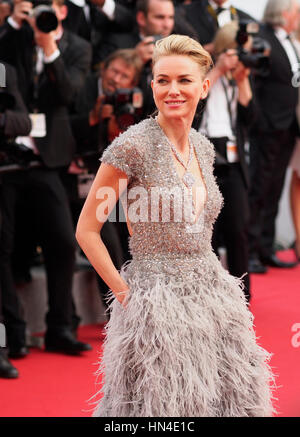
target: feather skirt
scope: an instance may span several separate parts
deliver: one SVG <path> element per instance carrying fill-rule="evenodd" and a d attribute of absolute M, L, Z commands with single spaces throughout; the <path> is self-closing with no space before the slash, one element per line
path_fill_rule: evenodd
<path fill-rule="evenodd" d="M 101 388 L 94 398 L 96 406 L 93 415 L 104 417 L 254 417 L 271 416 L 273 412 L 272 401 L 273 376 L 269 364 L 270 355 L 258 345 L 253 326 L 253 317 L 247 307 L 242 288 L 242 280 L 229 275 L 212 252 L 204 262 L 192 256 L 174 260 L 163 257 L 159 259 L 149 258 L 135 259 L 123 266 L 121 274 L 130 286 L 130 293 L 124 308 L 115 298 L 111 303 L 111 316 L 107 325 L 102 359 L 97 373 L 101 381 Z"/>

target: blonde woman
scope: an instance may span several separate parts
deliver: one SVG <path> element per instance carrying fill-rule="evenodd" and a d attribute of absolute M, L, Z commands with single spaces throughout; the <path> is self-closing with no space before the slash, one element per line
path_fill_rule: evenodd
<path fill-rule="evenodd" d="M 99 373 L 104 381 L 96 401 L 95 416 L 134 417 L 267 416 L 272 413 L 269 384 L 271 376 L 267 363 L 268 355 L 256 342 L 252 321 L 241 287 L 241 280 L 229 275 L 211 249 L 212 226 L 222 206 L 222 198 L 213 176 L 214 150 L 212 144 L 191 127 L 198 101 L 208 96 L 209 82 L 206 76 L 211 66 L 211 57 L 199 43 L 185 36 L 173 35 L 156 42 L 153 58 L 153 93 L 158 112 L 157 117 L 145 120 L 129 129 L 115 140 L 104 152 L 101 165 L 81 214 L 77 230 L 77 239 L 93 265 L 112 290 L 112 309 Z M 102 224 L 114 206 L 117 198 L 125 192 L 132 259 L 119 273 L 115 268 L 99 236 Z"/>

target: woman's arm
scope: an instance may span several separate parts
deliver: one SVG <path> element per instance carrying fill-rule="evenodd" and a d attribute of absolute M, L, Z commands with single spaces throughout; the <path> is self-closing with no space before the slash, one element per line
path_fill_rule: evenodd
<path fill-rule="evenodd" d="M 76 239 L 89 260 L 97 272 L 113 292 L 120 303 L 122 303 L 126 297 L 129 290 L 128 286 L 121 276 L 114 265 L 108 252 L 100 236 L 101 229 L 104 223 L 116 204 L 117 201 L 128 184 L 128 177 L 124 172 L 108 164 L 102 163 L 99 169 L 79 217 L 76 232 Z"/>

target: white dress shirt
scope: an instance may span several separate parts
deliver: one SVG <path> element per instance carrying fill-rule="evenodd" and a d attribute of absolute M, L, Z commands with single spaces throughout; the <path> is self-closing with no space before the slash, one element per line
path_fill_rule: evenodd
<path fill-rule="evenodd" d="M 200 132 L 209 137 L 215 138 L 225 137 L 234 140 L 234 134 L 231 127 L 230 115 L 228 109 L 228 103 L 222 81 L 223 80 L 226 86 L 230 103 L 233 125 L 235 125 L 236 121 L 238 94 L 236 88 L 233 96 L 233 87 L 229 85 L 228 80 L 223 76 L 222 78 L 218 79 L 210 90 L 202 120 L 200 128 Z"/>
<path fill-rule="evenodd" d="M 115 1 L 113 0 L 105 0 L 104 4 L 101 9 L 107 16 L 110 20 L 114 19 L 115 6 Z M 89 7 L 85 0 L 70 0 L 72 3 L 79 7 L 80 7 L 84 8 L 84 12 L 88 21 L 90 20 L 90 16 Z"/>
<path fill-rule="evenodd" d="M 231 9 L 230 11 L 231 4 L 230 0 L 226 0 L 221 7 L 225 9 L 220 13 L 218 14 L 217 18 L 219 27 L 221 27 L 228 23 L 232 21 L 231 14 Z M 215 1 L 211 0 L 209 2 L 213 9 L 216 11 L 219 6 Z"/>
<path fill-rule="evenodd" d="M 293 73 L 297 72 L 300 68 L 299 61 L 291 43 L 287 38 L 288 34 L 282 27 L 277 27 L 275 30 L 275 34 L 280 43 L 284 49 L 290 62 L 291 68 Z"/>
<path fill-rule="evenodd" d="M 60 56 L 60 52 L 58 48 L 49 56 L 46 56 L 42 48 L 36 45 L 36 56 L 37 54 L 35 69 L 37 74 L 41 74 L 44 68 L 44 64 L 49 64 L 53 62 Z M 33 128 L 29 135 L 30 136 L 18 136 L 15 141 L 20 144 L 22 144 L 31 149 L 32 149 L 35 154 L 40 154 L 35 144 L 35 140 L 33 136 L 32 137 Z M 18 30 L 22 27 L 10 16 L 7 21 L 14 29 Z M 55 34 L 54 38 L 56 41 L 60 40 L 63 34 L 63 30 L 61 29 Z M 35 122 L 33 117 L 36 117 L 36 115 L 29 114 L 34 127 Z M 45 121 L 44 118 L 46 117 L 42 113 L 42 124 L 44 125 Z M 46 129 L 45 132 L 46 135 Z"/>

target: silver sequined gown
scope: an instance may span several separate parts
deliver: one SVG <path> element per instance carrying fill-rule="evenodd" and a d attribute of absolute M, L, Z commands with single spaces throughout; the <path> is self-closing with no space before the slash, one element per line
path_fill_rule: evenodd
<path fill-rule="evenodd" d="M 175 221 L 174 207 L 169 221 L 150 220 L 152 204 L 147 218 L 132 224 L 133 235 L 129 241 L 133 260 L 122 267 L 121 273 L 130 287 L 130 293 L 126 309 L 115 298 L 111 304 L 112 314 L 107 327 L 104 349 L 98 373 L 104 384 L 96 395 L 96 405 L 93 416 L 138 417 L 261 416 L 272 416 L 272 408 L 270 384 L 272 376 L 268 363 L 269 355 L 257 343 L 252 324 L 252 316 L 246 305 L 240 279 L 233 277 L 224 269 L 211 248 L 211 240 L 213 224 L 222 206 L 222 198 L 213 176 L 214 149 L 209 141 L 192 129 L 190 135 L 207 190 L 207 199 L 196 228 L 184 219 Z M 116 139 L 104 152 L 101 160 L 122 170 L 129 176 L 128 194 L 132 188 L 141 187 L 148 193 L 155 187 L 160 187 L 164 193 L 175 187 L 184 188 L 177 173 L 166 137 L 155 119 L 148 119 L 130 128 Z M 137 198 L 134 189 L 128 203 L 128 212 Z"/>

